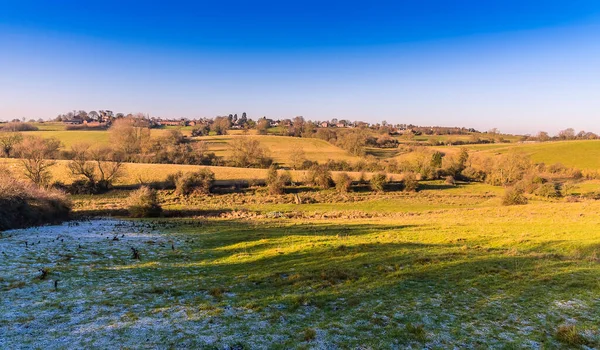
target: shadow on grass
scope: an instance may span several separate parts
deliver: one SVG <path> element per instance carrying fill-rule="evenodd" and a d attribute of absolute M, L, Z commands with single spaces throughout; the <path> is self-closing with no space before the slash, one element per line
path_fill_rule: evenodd
<path fill-rule="evenodd" d="M 219 217 L 224 214 L 232 212 L 232 209 L 165 209 L 160 217 L 165 218 L 207 217 Z M 103 208 L 101 209 L 78 210 L 72 213 L 72 219 L 90 218 L 99 217 L 119 217 L 126 218 L 130 215 L 127 209 L 119 209 Z"/>
<path fill-rule="evenodd" d="M 187 262 L 201 262 L 217 280 L 211 284 L 231 284 L 234 279 L 245 297 L 259 302 L 275 292 L 292 295 L 306 293 L 328 300 L 327 290 L 331 290 L 336 298 L 361 294 L 368 290 L 377 289 L 390 292 L 404 284 L 417 283 L 441 288 L 435 292 L 448 292 L 476 287 L 483 293 L 497 293 L 501 290 L 508 294 L 530 293 L 552 281 L 553 288 L 568 291 L 569 285 L 555 284 L 572 278 L 560 271 L 574 263 L 559 254 L 553 254 L 552 244 L 559 246 L 560 242 L 548 242 L 515 256 L 506 249 L 465 248 L 463 243 L 380 242 L 383 236 L 419 228 L 411 225 L 375 225 L 364 224 L 350 225 L 331 224 L 321 225 L 258 225 L 248 221 L 228 221 L 210 223 L 202 228 L 203 234 L 187 233 L 184 226 L 177 227 L 178 235 L 198 237 L 196 243 L 181 247 L 181 257 L 174 257 L 173 263 L 184 255 Z M 198 281 L 188 275 L 185 267 L 162 265 L 159 273 L 174 276 L 181 275 L 180 283 L 192 285 Z M 577 285 L 595 286 L 587 279 L 583 279 Z M 146 270 L 142 273 L 152 273 L 152 269 Z M 542 262 L 548 269 L 540 268 Z"/>
<path fill-rule="evenodd" d="M 198 308 L 199 303 L 217 309 L 234 307 L 274 315 L 277 322 L 287 314 L 299 314 L 308 324 L 321 321 L 346 323 L 361 319 L 369 325 L 376 313 L 403 323 L 422 322 L 423 317 L 441 321 L 449 314 L 455 319 L 443 321 L 458 328 L 465 322 L 511 322 L 512 308 L 522 317 L 547 313 L 549 304 L 556 300 L 569 300 L 597 286 L 597 269 L 577 269 L 577 262 L 552 252 L 563 243 L 559 241 L 530 246 L 529 251 L 516 254 L 508 248 L 490 248 L 469 245 L 463 241 L 455 243 L 407 241 L 405 231 L 417 232 L 426 228 L 415 225 L 384 225 L 331 223 L 325 224 L 298 224 L 282 221 L 256 223 L 248 220 L 212 220 L 199 227 L 181 222 L 163 234 L 176 242 L 177 251 L 171 251 L 170 247 L 140 246 L 142 263 L 120 261 L 125 265 L 100 267 L 86 276 L 90 285 L 106 285 L 106 281 L 135 289 L 136 302 L 158 302 L 168 296 L 181 305 Z M 178 326 L 185 327 L 186 320 L 180 320 Z"/>
<path fill-rule="evenodd" d="M 439 183 L 420 183 L 419 186 L 419 190 L 443 190 L 454 189 L 460 187 L 460 185 L 455 185 Z"/>

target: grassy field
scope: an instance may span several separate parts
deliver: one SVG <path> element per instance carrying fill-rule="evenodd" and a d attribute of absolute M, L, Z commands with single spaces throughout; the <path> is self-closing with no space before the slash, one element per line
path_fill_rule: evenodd
<path fill-rule="evenodd" d="M 481 152 L 485 154 L 500 154 L 512 151 L 522 152 L 524 154 L 529 155 L 534 162 L 542 162 L 548 164 L 562 163 L 564 166 L 573 167 L 584 170 L 596 170 L 600 169 L 600 140 L 578 141 L 568 141 L 537 143 L 486 144 L 484 145 L 471 145 L 461 146 L 475 152 Z M 453 146 L 451 147 L 436 148 L 447 152 L 453 152 L 460 148 L 459 146 Z"/>
<path fill-rule="evenodd" d="M 350 162 L 358 161 L 361 158 L 350 155 L 345 151 L 323 140 L 310 138 L 300 138 L 264 135 L 260 136 L 256 135 L 252 136 L 234 136 L 228 135 L 226 136 L 210 136 L 197 138 L 200 140 L 207 142 L 209 147 L 209 151 L 213 152 L 218 156 L 227 157 L 229 154 L 228 143 L 235 137 L 250 137 L 259 140 L 262 146 L 269 150 L 271 157 L 277 162 L 284 165 L 290 165 L 290 157 L 295 149 L 302 149 L 307 159 L 320 162 L 325 162 L 330 159 L 337 160 L 344 160 Z"/>
<path fill-rule="evenodd" d="M 457 153 L 462 146 L 473 152 L 492 155 L 515 151 L 521 152 L 530 156 L 534 162 L 542 162 L 548 164 L 562 163 L 566 166 L 578 168 L 582 170 L 595 170 L 600 169 L 600 141 L 596 140 L 584 141 L 572 141 L 537 143 L 517 143 L 517 136 L 510 138 L 511 143 L 488 144 L 457 146 L 436 146 L 431 148 L 449 154 Z M 269 135 L 255 135 L 254 131 L 246 132 L 239 130 L 232 130 L 231 135 L 199 137 L 193 139 L 208 142 L 209 151 L 226 158 L 229 154 L 228 144 L 234 137 L 249 137 L 256 138 L 270 153 L 276 162 L 286 166 L 290 166 L 290 156 L 295 149 L 301 148 L 305 153 L 306 159 L 322 162 L 329 160 L 344 160 L 352 163 L 360 159 L 329 143 L 319 139 L 286 137 Z M 39 135 L 45 137 L 55 137 L 62 141 L 64 148 L 68 148 L 73 144 L 81 141 L 103 145 L 109 143 L 109 136 L 107 131 L 65 131 L 63 125 L 52 123 L 36 124 L 41 130 L 25 133 L 28 135 Z M 367 154 L 383 159 L 391 158 L 404 159 L 408 156 L 395 149 L 380 149 L 368 148 Z M 152 137 L 160 137 L 172 129 L 180 129 L 186 135 L 191 136 L 191 128 L 166 127 L 159 129 L 152 129 Z M 470 135 L 447 136 L 419 136 L 417 141 L 459 139 L 469 139 Z"/>
<path fill-rule="evenodd" d="M 124 175 L 116 181 L 115 185 L 136 185 L 143 183 L 161 182 L 165 180 L 168 175 L 180 172 L 186 173 L 204 168 L 210 169 L 215 174 L 216 180 L 239 181 L 245 181 L 262 180 L 266 179 L 268 170 L 266 169 L 244 168 L 213 166 L 201 166 L 189 165 L 167 164 L 126 163 L 123 168 Z M 50 169 L 53 181 L 59 181 L 66 184 L 70 184 L 74 179 L 71 175 L 67 166 L 69 161 L 59 160 Z M 17 159 L 0 158 L 0 166 L 4 166 L 10 170 L 16 177 L 23 178 L 23 170 L 20 161 Z M 294 181 L 305 182 L 307 171 L 297 171 L 291 170 L 290 173 Z M 388 178 L 392 180 L 402 180 L 402 174 L 388 174 Z M 358 180 L 363 174 L 356 172 L 347 172 L 353 179 Z M 369 179 L 373 173 L 364 173 L 365 179 Z M 334 178 L 338 172 L 332 172 Z"/>
<path fill-rule="evenodd" d="M 3 262 L 0 266 L 0 347 L 161 347 L 261 349 L 266 348 L 555 348 L 600 346 L 600 235 L 595 228 L 600 224 L 600 202 L 532 201 L 528 206 L 500 207 L 497 191 L 484 185 L 467 185 L 444 189 L 440 183 L 431 183 L 417 194 L 390 193 L 379 199 L 370 193 L 352 203 L 279 204 L 287 197 L 224 195 L 193 199 L 186 207 L 210 210 L 216 217 L 201 216 L 196 218 L 131 221 L 101 220 L 7 232 L 0 239 Z M 96 204 L 121 197 L 116 193 L 102 196 L 76 197 L 77 210 L 85 212 L 88 200 Z M 176 209 L 168 192 L 161 195 L 167 209 Z M 131 246 L 139 250 L 140 260 L 132 259 Z M 42 268 L 48 269 L 47 278 L 39 279 Z"/>
<path fill-rule="evenodd" d="M 295 148 L 301 148 L 305 153 L 307 159 L 315 161 L 324 162 L 330 159 L 354 162 L 361 158 L 350 155 L 345 151 L 323 140 L 265 135 L 261 136 L 255 135 L 253 131 L 246 133 L 241 130 L 231 130 L 230 135 L 198 137 L 193 139 L 208 142 L 209 150 L 218 156 L 227 157 L 229 153 L 228 144 L 234 137 L 252 137 L 258 139 L 269 152 L 276 162 L 285 165 L 290 165 L 290 156 Z M 48 138 L 53 137 L 59 139 L 63 144 L 63 148 L 68 150 L 74 143 L 85 142 L 97 145 L 106 145 L 110 143 L 108 131 L 94 130 L 68 130 L 60 129 L 60 125 L 52 124 L 39 124 L 40 130 L 36 131 L 26 132 L 26 135 L 34 135 Z M 159 129 L 151 129 L 152 137 L 159 137 L 164 135 L 170 130 L 176 129 L 181 130 L 184 135 L 191 136 L 191 128 L 166 127 Z"/>
<path fill-rule="evenodd" d="M 46 138 L 56 138 L 61 141 L 63 145 L 63 149 L 69 149 L 74 144 L 83 142 L 92 144 L 93 145 L 109 145 L 110 139 L 108 131 L 98 130 L 40 130 L 38 131 L 33 131 L 25 132 L 25 135 L 31 135 L 40 136 Z M 152 137 L 159 137 L 164 135 L 169 131 L 168 127 L 163 129 L 151 129 L 151 133 Z M 183 130 L 183 134 L 189 136 L 191 132 Z"/>

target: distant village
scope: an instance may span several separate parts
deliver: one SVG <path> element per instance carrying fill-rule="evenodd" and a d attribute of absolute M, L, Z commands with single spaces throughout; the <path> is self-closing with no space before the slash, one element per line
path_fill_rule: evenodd
<path fill-rule="evenodd" d="M 221 120 L 227 119 L 229 129 L 254 129 L 258 123 L 270 128 L 280 127 L 285 128 L 292 127 L 295 120 L 301 119 L 304 124 L 304 118 L 300 116 L 290 119 L 272 119 L 264 117 L 254 120 L 247 118 L 246 113 L 242 113 L 239 117 L 235 114 L 210 118 L 200 118 L 196 119 L 151 117 L 142 113 L 134 114 L 115 113 L 109 110 L 87 111 L 75 111 L 60 115 L 54 120 L 68 125 L 92 128 L 108 128 L 118 118 L 135 118 L 141 125 L 152 128 L 158 128 L 166 126 L 193 127 L 213 124 Z M 307 121 L 317 128 L 366 128 L 379 129 L 383 127 L 391 134 L 412 134 L 416 135 L 425 134 L 465 134 L 479 132 L 473 128 L 455 127 L 425 127 L 408 124 L 389 124 L 384 121 L 380 123 L 372 123 L 334 118 L 326 121 Z"/>

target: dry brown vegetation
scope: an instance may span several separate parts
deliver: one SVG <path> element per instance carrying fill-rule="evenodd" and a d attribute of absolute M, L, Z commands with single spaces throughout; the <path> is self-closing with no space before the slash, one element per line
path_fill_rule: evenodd
<path fill-rule="evenodd" d="M 40 225 L 48 223 L 57 223 L 67 219 L 70 213 L 71 205 L 65 194 L 56 190 L 49 190 L 41 188 L 34 184 L 16 180 L 9 173 L 6 169 L 0 168 L 0 231 L 17 228 L 31 226 Z"/>

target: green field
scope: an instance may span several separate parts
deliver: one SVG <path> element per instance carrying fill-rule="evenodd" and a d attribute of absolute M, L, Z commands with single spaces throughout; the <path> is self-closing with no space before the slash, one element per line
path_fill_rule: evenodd
<path fill-rule="evenodd" d="M 438 146 L 430 148 L 449 154 L 457 153 L 463 147 L 473 152 L 489 155 L 500 154 L 512 151 L 517 151 L 530 156 L 534 162 L 550 164 L 561 163 L 566 166 L 573 167 L 583 170 L 595 170 L 600 169 L 600 140 L 580 141 L 569 141 L 538 143 L 517 143 L 515 137 L 511 138 L 511 143 L 488 144 L 456 146 Z M 229 154 L 228 144 L 234 137 L 251 137 L 257 139 L 269 152 L 276 162 L 286 166 L 290 166 L 290 156 L 295 149 L 302 149 L 308 160 L 324 162 L 330 159 L 335 160 L 344 160 L 352 163 L 358 161 L 360 157 L 352 156 L 340 148 L 320 139 L 287 137 L 267 135 L 256 135 L 252 129 L 248 134 L 241 130 L 231 130 L 232 135 L 197 137 L 192 139 L 208 142 L 209 151 L 226 158 Z M 39 135 L 45 137 L 55 137 L 62 141 L 64 148 L 68 148 L 76 142 L 88 142 L 93 144 L 104 145 L 109 144 L 109 136 L 107 131 L 66 131 L 62 125 L 58 124 L 37 124 L 41 131 L 26 132 L 27 135 Z M 398 157 L 402 159 L 406 158 L 406 154 L 402 154 L 395 149 L 373 149 L 369 148 L 367 154 L 383 159 Z M 422 136 L 420 140 L 433 139 L 439 140 L 456 139 L 468 139 L 469 135 L 445 136 Z M 173 127 L 167 127 L 159 129 L 152 129 L 152 137 L 164 136 L 169 130 L 181 128 Z M 184 135 L 190 135 L 191 127 L 181 129 Z"/>
<path fill-rule="evenodd" d="M 587 141 L 568 141 L 537 143 L 496 144 L 476 145 L 471 145 L 463 146 L 470 150 L 490 154 L 500 154 L 512 151 L 522 152 L 524 154 L 529 155 L 534 162 L 544 163 L 548 165 L 559 163 L 569 167 L 573 167 L 584 170 L 596 170 L 600 169 L 600 140 L 591 140 Z M 450 150 L 458 148 L 458 146 L 443 148 L 441 149 Z"/>
<path fill-rule="evenodd" d="M 59 339 L 68 347 L 158 347 L 267 349 L 272 348 L 523 348 L 595 347 L 600 345 L 600 237 L 598 233 L 600 202 L 533 201 L 526 206 L 500 207 L 498 189 L 479 184 L 445 188 L 434 181 L 417 194 L 391 193 L 380 196 L 364 192 L 338 198 L 331 192 L 302 194 L 313 203 L 296 205 L 287 203 L 288 196 L 268 196 L 259 193 L 204 196 L 182 202 L 166 190 L 159 194 L 167 212 L 186 209 L 193 218 L 132 221 L 85 221 L 78 225 L 13 231 L 0 238 L 0 250 L 5 252 L 0 269 L 0 329 L 3 335 L 3 346 L 40 344 Z M 124 200 L 127 193 L 115 192 L 106 195 L 74 197 L 76 214 L 87 215 L 91 208 L 106 210 Z M 38 268 L 49 268 L 49 276 L 40 281 Z M 139 250 L 140 260 L 131 259 L 131 246 Z M 23 327 L 30 336 L 22 338 Z"/>

